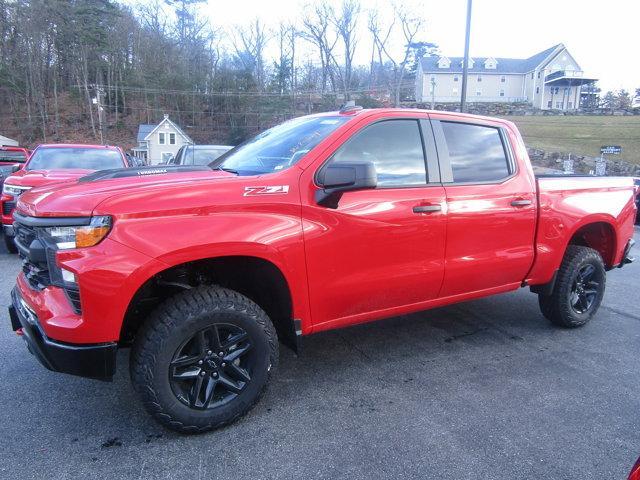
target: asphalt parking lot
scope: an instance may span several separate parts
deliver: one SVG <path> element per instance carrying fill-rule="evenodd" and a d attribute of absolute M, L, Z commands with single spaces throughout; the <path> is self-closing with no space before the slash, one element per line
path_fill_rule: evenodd
<path fill-rule="evenodd" d="M 387 478 L 490 479 L 496 478 L 623 479 L 640 452 L 640 262 L 610 273 L 605 301 L 597 317 L 583 329 L 571 330 L 554 329 L 539 313 L 536 297 L 527 290 L 306 338 L 299 358 L 282 346 L 280 368 L 267 394 L 255 409 L 240 422 L 219 431 L 198 436 L 183 436 L 163 430 L 143 412 L 128 381 L 128 351 L 121 351 L 115 382 L 104 383 L 48 372 L 28 353 L 21 339 L 11 332 L 6 307 L 20 261 L 3 250 L 0 254 L 0 406 L 0 478 Z M 636 228 L 636 241 L 640 242 L 640 229 Z"/>

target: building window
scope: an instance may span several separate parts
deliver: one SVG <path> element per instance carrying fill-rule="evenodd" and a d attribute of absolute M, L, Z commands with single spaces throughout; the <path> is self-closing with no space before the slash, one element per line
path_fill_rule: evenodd
<path fill-rule="evenodd" d="M 567 108 L 570 109 L 572 108 L 572 102 L 568 102 Z"/>
<path fill-rule="evenodd" d="M 458 88 L 454 87 L 452 90 L 452 92 L 455 96 L 456 95 L 459 93 Z"/>
<path fill-rule="evenodd" d="M 479 90 L 476 91 L 476 96 L 481 96 L 482 94 L 483 93 Z"/>
<path fill-rule="evenodd" d="M 550 99 L 547 103 L 547 108 L 552 108 L 552 102 Z"/>
<path fill-rule="evenodd" d="M 501 78 L 501 83 L 505 83 L 506 81 L 506 76 L 502 75 Z"/>
<path fill-rule="evenodd" d="M 539 88 L 537 85 L 536 90 L 536 94 L 539 94 Z"/>
<path fill-rule="evenodd" d="M 501 89 L 499 95 L 501 96 L 499 97 L 503 97 L 505 96 L 505 92 L 504 89 Z"/>
<path fill-rule="evenodd" d="M 537 76 L 538 79 L 541 78 L 541 73 L 542 72 L 538 71 Z"/>
<path fill-rule="evenodd" d="M 557 109 L 561 109 L 562 107 L 562 102 L 558 101 L 557 103 L 556 101 L 556 107 Z"/>
<path fill-rule="evenodd" d="M 165 145 L 165 134 L 164 132 L 160 132 L 158 135 L 158 141 L 159 145 Z"/>
<path fill-rule="evenodd" d="M 455 75 L 453 80 L 455 81 L 453 82 L 457 82 L 459 81 L 459 77 L 456 75 Z"/>
<path fill-rule="evenodd" d="M 176 143 L 176 134 L 174 133 L 170 133 L 168 134 L 169 138 L 169 144 L 171 145 L 175 145 Z"/>
<path fill-rule="evenodd" d="M 478 82 L 482 82 L 482 77 L 479 75 L 478 74 L 477 80 Z"/>
<path fill-rule="evenodd" d="M 531 75 L 531 79 L 535 78 L 534 77 L 534 73 L 532 71 Z"/>

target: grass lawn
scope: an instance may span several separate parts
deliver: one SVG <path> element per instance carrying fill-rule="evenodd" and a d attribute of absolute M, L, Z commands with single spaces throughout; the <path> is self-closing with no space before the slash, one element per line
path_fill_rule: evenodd
<path fill-rule="evenodd" d="M 640 116 L 509 116 L 505 118 L 516 123 L 528 146 L 543 149 L 550 152 L 562 152 L 595 157 L 600 155 L 600 146 L 605 145 L 622 145 L 622 155 L 606 155 L 610 159 L 622 159 L 633 163 L 640 164 Z"/>

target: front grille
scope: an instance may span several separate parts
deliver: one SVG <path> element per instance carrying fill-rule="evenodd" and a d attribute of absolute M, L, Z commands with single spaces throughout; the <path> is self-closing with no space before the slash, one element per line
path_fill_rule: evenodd
<path fill-rule="evenodd" d="M 24 248 L 28 249 L 31 244 L 36 238 L 36 232 L 34 228 L 18 223 L 14 223 L 14 230 L 15 240 L 21 244 Z M 24 254 L 21 253 L 21 255 L 24 259 Z"/>
<path fill-rule="evenodd" d="M 22 258 L 22 269 L 29 284 L 33 289 L 40 290 L 51 284 L 51 280 L 49 271 L 46 265 L 43 268 L 42 264 L 35 264 L 30 262 L 27 258 Z"/>
<path fill-rule="evenodd" d="M 16 205 L 16 203 L 12 201 L 6 201 L 8 202 L 3 202 L 3 215 L 7 216 L 11 214 L 14 209 Z"/>

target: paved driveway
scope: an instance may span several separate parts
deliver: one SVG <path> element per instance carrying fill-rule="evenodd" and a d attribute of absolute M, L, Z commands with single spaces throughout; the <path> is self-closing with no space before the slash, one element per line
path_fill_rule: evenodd
<path fill-rule="evenodd" d="M 22 341 L 10 331 L 6 309 L 0 310 L 0 444 L 0 478 L 385 478 L 490 479 L 496 478 L 601 479 L 624 478 L 640 450 L 640 262 L 610 273 L 605 301 L 596 319 L 580 330 L 563 330 L 550 326 L 538 311 L 536 297 L 526 290 L 307 338 L 300 358 L 283 348 L 280 370 L 262 402 L 240 422 L 226 429 L 199 436 L 180 436 L 159 428 L 142 410 L 130 386 L 127 371 L 128 351 L 121 352 L 115 382 L 104 383 L 48 372 L 28 354 Z M 4 253 L 0 254 L 0 305 L 6 305 L 20 261 Z"/>

